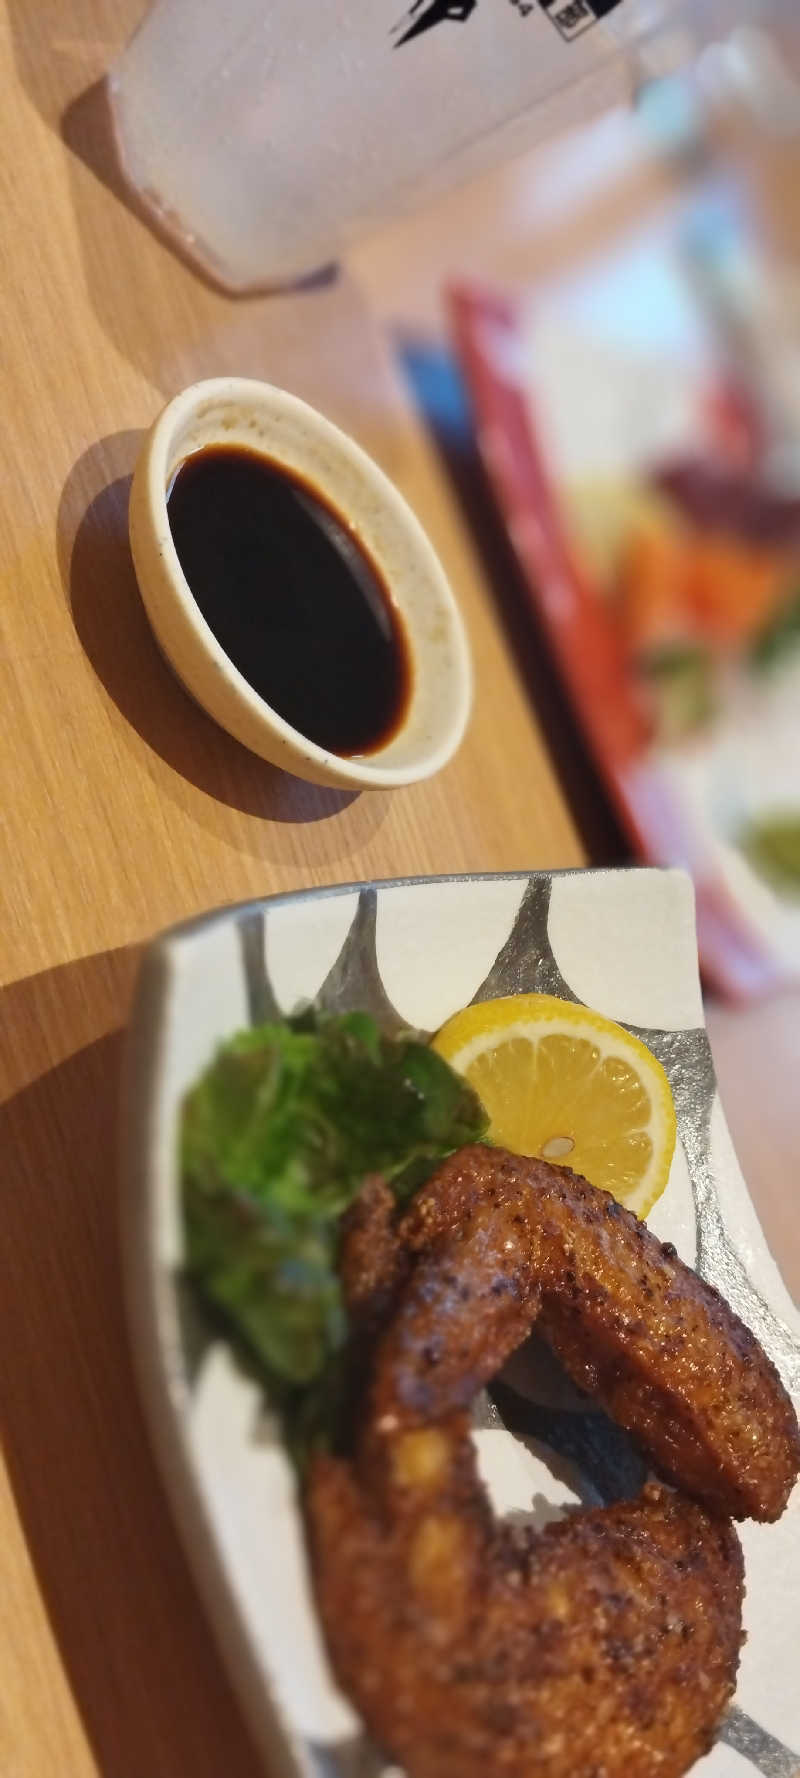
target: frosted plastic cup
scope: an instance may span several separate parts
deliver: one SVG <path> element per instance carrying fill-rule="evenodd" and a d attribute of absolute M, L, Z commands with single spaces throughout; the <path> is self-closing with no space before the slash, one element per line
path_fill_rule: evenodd
<path fill-rule="evenodd" d="M 648 57 L 688 60 L 721 21 L 735 16 L 735 0 L 413 0 L 268 0 L 157 0 L 109 77 L 111 100 L 122 170 L 141 201 L 184 252 L 223 287 L 242 291 L 290 283 L 329 264 L 355 235 L 529 144 L 536 137 L 620 100 Z"/>

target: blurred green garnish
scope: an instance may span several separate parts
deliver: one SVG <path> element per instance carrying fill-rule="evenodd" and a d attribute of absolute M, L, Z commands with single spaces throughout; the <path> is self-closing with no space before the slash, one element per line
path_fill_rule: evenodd
<path fill-rule="evenodd" d="M 800 894 L 800 812 L 762 818 L 751 823 L 741 838 L 742 847 L 754 868 L 778 890 L 795 895 Z"/>
<path fill-rule="evenodd" d="M 370 1016 L 358 1014 L 309 1016 L 244 1031 L 225 1044 L 184 1102 L 181 1136 L 181 1162 L 188 1271 L 204 1298 L 255 1364 L 285 1417 L 295 1448 L 325 1440 L 341 1381 L 341 1355 L 348 1330 L 336 1266 L 339 1219 L 369 1174 L 382 1174 L 402 1203 L 448 1153 L 483 1136 L 488 1120 L 476 1095 L 431 1048 L 411 1036 L 385 1038 Z"/>
<path fill-rule="evenodd" d="M 708 650 L 699 644 L 675 642 L 650 651 L 642 661 L 642 669 L 647 678 L 655 706 L 657 732 L 664 741 L 678 740 L 707 722 L 714 712 L 712 661 Z"/>
<path fill-rule="evenodd" d="M 751 648 L 751 660 L 757 668 L 768 669 L 776 665 L 788 654 L 800 645 L 800 590 L 796 590 L 780 607 L 757 637 Z"/>

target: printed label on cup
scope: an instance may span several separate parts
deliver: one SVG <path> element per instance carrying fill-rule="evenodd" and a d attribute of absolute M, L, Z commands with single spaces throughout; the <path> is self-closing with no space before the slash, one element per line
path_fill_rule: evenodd
<path fill-rule="evenodd" d="M 442 23 L 466 23 L 476 10 L 479 0 L 416 0 L 395 29 L 397 48 Z M 621 0 L 538 0 L 538 5 L 558 29 L 562 37 L 569 41 L 583 32 L 609 13 L 619 4 Z M 536 11 L 537 0 L 509 0 L 523 18 Z"/>

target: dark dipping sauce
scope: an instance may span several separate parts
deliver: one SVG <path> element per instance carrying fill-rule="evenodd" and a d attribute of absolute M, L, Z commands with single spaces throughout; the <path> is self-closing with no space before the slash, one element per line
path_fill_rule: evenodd
<path fill-rule="evenodd" d="M 290 725 L 319 746 L 342 757 L 369 753 L 386 744 L 403 723 L 412 687 L 408 641 L 384 577 L 343 518 L 320 493 L 294 472 L 256 451 L 236 446 L 213 446 L 194 453 L 178 469 L 167 495 L 169 526 L 183 573 L 198 607 L 227 656 L 260 697 Z"/>

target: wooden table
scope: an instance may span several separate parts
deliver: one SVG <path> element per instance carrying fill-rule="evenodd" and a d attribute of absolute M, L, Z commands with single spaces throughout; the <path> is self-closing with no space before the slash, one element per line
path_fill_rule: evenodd
<path fill-rule="evenodd" d="M 420 321 L 412 292 L 438 284 L 442 240 L 419 226 L 416 282 L 409 269 L 407 228 L 359 253 L 356 274 L 302 295 L 235 303 L 209 291 L 159 244 L 100 178 L 90 112 L 73 102 L 103 73 L 138 18 L 140 0 L 10 0 L 2 45 L 4 269 L 0 299 L 3 404 L 0 645 L 2 900 L 0 924 L 0 1382 L 4 1459 L 0 1472 L 0 1773 L 7 1778 L 256 1778 L 258 1766 L 202 1617 L 159 1486 L 134 1391 L 121 1308 L 115 1196 L 115 1122 L 121 1038 L 141 944 L 160 927 L 212 905 L 312 883 L 405 873 L 580 864 L 586 854 L 528 694 L 533 677 L 552 740 L 562 718 L 534 641 L 521 648 L 513 601 L 497 610 L 449 480 L 397 377 L 380 320 Z M 269 378 L 308 398 L 353 432 L 397 481 L 428 528 L 456 588 L 479 666 L 475 716 L 458 760 L 433 783 L 390 795 L 350 798 L 289 781 L 235 745 L 186 699 L 156 654 L 139 602 L 126 543 L 127 486 L 143 430 L 169 395 L 194 378 L 230 371 Z M 578 756 L 566 728 L 557 752 L 562 778 Z M 592 850 L 614 844 L 600 817 Z"/>
<path fill-rule="evenodd" d="M 2 51 L 4 272 L 0 300 L 3 411 L 0 647 L 2 898 L 0 930 L 0 1153 L 2 1157 L 0 1369 L 5 1465 L 0 1471 L 0 1767 L 4 1778 L 255 1778 L 258 1767 L 197 1603 L 150 1456 L 132 1380 L 121 1308 L 115 1196 L 115 1119 L 121 1037 L 141 943 L 162 926 L 212 905 L 307 884 L 404 873 L 581 863 L 583 850 L 446 476 L 394 372 L 389 351 L 352 277 L 301 296 L 233 303 L 209 291 L 159 244 L 85 163 L 92 149 L 79 107 L 60 134 L 64 109 L 105 70 L 142 10 L 134 0 L 11 0 Z M 346 797 L 289 781 L 240 748 L 189 703 L 158 658 L 139 603 L 126 542 L 127 487 L 144 427 L 182 384 L 225 371 L 269 378 L 308 398 L 354 433 L 401 486 L 430 532 L 456 587 L 480 671 L 474 720 L 458 760 L 432 784 L 388 795 Z"/>

